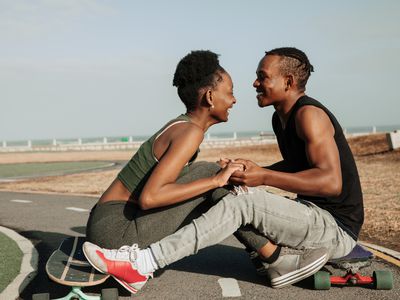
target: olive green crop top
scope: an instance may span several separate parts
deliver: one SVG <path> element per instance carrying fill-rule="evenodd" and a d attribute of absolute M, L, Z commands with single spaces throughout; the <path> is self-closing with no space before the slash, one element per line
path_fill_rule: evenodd
<path fill-rule="evenodd" d="M 169 122 L 151 137 L 143 143 L 128 163 L 124 167 L 117 176 L 117 177 L 125 186 L 129 191 L 138 197 L 156 165 L 158 161 L 153 152 L 153 145 L 155 140 L 165 131 L 171 126 L 183 122 L 190 122 L 190 119 L 187 115 L 183 114 Z M 197 157 L 199 150 L 197 151 L 187 164 L 182 170 L 178 177 L 180 177 L 188 172 L 188 167 Z"/>

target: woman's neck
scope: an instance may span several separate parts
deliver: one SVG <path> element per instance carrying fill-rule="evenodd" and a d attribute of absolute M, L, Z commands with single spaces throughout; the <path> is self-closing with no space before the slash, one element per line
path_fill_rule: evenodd
<path fill-rule="evenodd" d="M 199 127 L 205 132 L 209 129 L 208 128 L 217 123 L 215 120 L 210 118 L 208 113 L 201 111 L 195 111 L 193 112 L 186 112 L 186 114 L 190 119 L 191 123 L 192 123 Z"/>

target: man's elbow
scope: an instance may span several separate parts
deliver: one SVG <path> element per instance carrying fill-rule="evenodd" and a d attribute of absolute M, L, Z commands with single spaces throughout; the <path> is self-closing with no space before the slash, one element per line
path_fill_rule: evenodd
<path fill-rule="evenodd" d="M 340 180 L 331 180 L 329 184 L 327 186 L 326 192 L 326 196 L 331 197 L 338 197 L 342 192 L 342 181 Z"/>

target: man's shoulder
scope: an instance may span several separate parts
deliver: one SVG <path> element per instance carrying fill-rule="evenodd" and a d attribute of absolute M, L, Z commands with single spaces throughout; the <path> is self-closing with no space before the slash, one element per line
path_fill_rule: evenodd
<path fill-rule="evenodd" d="M 313 120 L 317 121 L 322 119 L 326 117 L 327 113 L 324 109 L 317 106 L 311 105 L 305 105 L 300 107 L 297 111 L 295 116 L 296 122 L 307 121 Z"/>

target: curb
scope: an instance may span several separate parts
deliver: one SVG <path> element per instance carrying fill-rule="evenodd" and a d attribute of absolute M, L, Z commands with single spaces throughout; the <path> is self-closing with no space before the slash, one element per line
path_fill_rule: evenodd
<path fill-rule="evenodd" d="M 367 248 L 376 256 L 399 267 L 400 267 L 400 253 L 396 251 L 380 246 L 372 244 L 367 242 L 359 241 L 358 243 Z"/>
<path fill-rule="evenodd" d="M 35 276 L 37 271 L 38 263 L 38 253 L 31 242 L 16 232 L 10 229 L 0 226 L 0 231 L 16 242 L 18 246 L 22 251 L 23 255 L 20 272 L 16 277 L 5 289 L 0 295 L 0 299 L 14 299 L 18 298 L 20 294 L 23 290 L 30 282 Z"/>

